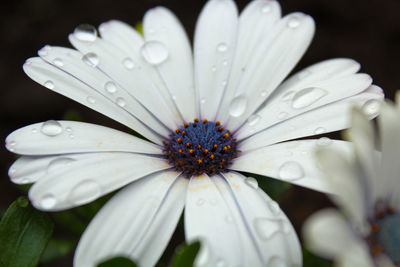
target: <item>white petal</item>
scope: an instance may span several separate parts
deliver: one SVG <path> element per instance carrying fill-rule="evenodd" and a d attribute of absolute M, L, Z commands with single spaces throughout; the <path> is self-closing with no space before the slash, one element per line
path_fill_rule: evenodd
<path fill-rule="evenodd" d="M 259 45 L 265 37 L 269 35 L 280 18 L 281 16 L 281 9 L 277 1 L 263 0 L 254 0 L 248 4 L 240 15 L 239 19 L 237 45 L 231 72 L 229 78 L 228 84 L 223 97 L 221 105 L 218 110 L 218 118 L 225 116 L 228 112 L 230 104 L 235 95 L 237 87 L 245 72 L 243 71 L 252 59 L 253 52 Z"/>
<path fill-rule="evenodd" d="M 240 214 L 239 218 L 235 218 L 238 224 L 244 224 L 245 230 L 241 231 L 242 239 L 247 236 L 251 243 L 244 246 L 245 256 L 250 256 L 248 251 L 254 251 L 261 260 L 261 266 L 276 266 L 272 264 L 279 263 L 284 266 L 294 266 L 301 265 L 302 260 L 300 244 L 295 231 L 288 219 L 279 207 L 277 203 L 269 198 L 262 190 L 258 188 L 257 183 L 253 178 L 246 178 L 237 173 L 231 172 L 223 175 L 226 181 L 218 183 L 220 192 L 224 195 L 225 200 L 232 198 L 233 205 L 231 205 L 231 209 L 236 209 L 238 214 Z M 244 266 L 257 266 L 253 263 L 255 261 L 254 257 L 246 257 L 247 261 Z M 229 186 L 225 185 L 227 181 Z"/>
<path fill-rule="evenodd" d="M 293 13 L 284 17 L 277 23 L 272 32 L 263 39 L 255 50 L 252 55 L 252 59 L 245 68 L 245 72 L 236 90 L 236 97 L 243 96 L 247 102 L 246 109 L 241 114 L 229 112 L 230 117 L 228 125 L 229 129 L 235 130 L 255 111 L 276 88 L 297 63 L 310 43 L 314 32 L 315 26 L 312 18 L 302 13 Z M 232 106 L 229 110 L 232 111 Z"/>
<path fill-rule="evenodd" d="M 73 160 L 65 164 L 64 162 L 53 171 L 48 173 L 45 177 L 40 177 L 36 183 L 32 186 L 29 192 L 29 197 L 33 205 L 40 210 L 53 211 L 62 210 L 88 203 L 129 183 L 142 177 L 155 172 L 171 168 L 163 159 L 139 155 L 131 153 L 119 153 L 115 152 L 109 153 L 94 153 L 91 157 L 79 160 Z"/>
<path fill-rule="evenodd" d="M 185 121 L 192 121 L 196 116 L 196 110 L 193 71 L 193 61 L 190 43 L 185 31 L 182 25 L 172 12 L 165 8 L 161 7 L 156 7 L 147 12 L 143 20 L 143 28 L 146 42 L 145 51 L 148 56 L 152 56 L 153 60 L 159 61 L 166 56 L 169 57 L 164 61 L 156 66 L 156 67 L 177 105 Z"/>
<path fill-rule="evenodd" d="M 351 246 L 344 244 L 347 248 L 339 257 L 335 262 L 335 267 L 352 267 L 356 266 L 371 267 L 379 266 L 380 267 L 395 267 L 394 265 L 387 261 L 382 265 L 379 262 L 379 255 L 375 261 L 371 258 L 371 254 L 368 248 L 364 243 L 358 242 Z"/>
<path fill-rule="evenodd" d="M 334 209 L 325 209 L 314 214 L 307 220 L 303 228 L 303 236 L 308 247 L 310 249 L 318 255 L 331 259 L 335 258 L 344 253 L 351 247 L 359 242 L 355 234 L 352 230 L 350 225 L 338 211 Z"/>
<path fill-rule="evenodd" d="M 97 67 L 113 80 L 121 87 L 125 89 L 132 97 L 136 98 L 141 105 L 147 109 L 164 124 L 171 129 L 175 129 L 177 126 L 182 124 L 182 120 L 168 91 L 158 75 L 154 67 L 146 62 L 139 53 L 135 53 L 135 51 L 126 51 L 120 50 L 112 44 L 99 38 L 90 43 L 79 40 L 76 34 L 70 34 L 69 39 L 73 46 L 84 54 L 92 53 L 96 54 L 99 60 Z"/>
<path fill-rule="evenodd" d="M 149 129 L 134 117 L 126 111 L 122 109 L 106 98 L 101 94 L 86 84 L 63 71 L 62 70 L 47 63 L 43 60 L 39 58 L 30 58 L 24 65 L 24 71 L 30 78 L 51 90 L 70 98 L 107 116 L 135 130 L 147 138 L 157 143 L 161 143 L 161 137 Z M 51 48 L 46 48 L 46 50 L 51 50 Z"/>
<path fill-rule="evenodd" d="M 71 121 L 48 121 L 46 122 L 33 124 L 19 129 L 11 133 L 6 139 L 6 146 L 8 150 L 15 153 L 27 155 L 44 155 L 89 152 L 111 151 L 132 152 L 154 154 L 161 154 L 161 147 L 129 134 L 106 127 L 87 123 Z"/>
<path fill-rule="evenodd" d="M 366 190 L 366 181 L 363 181 L 363 174 L 359 169 L 353 157 L 349 157 L 349 153 L 345 153 L 330 147 L 328 148 L 320 149 L 318 152 L 318 160 L 325 174 L 324 176 L 332 191 L 336 195 L 331 195 L 332 200 L 337 203 L 356 226 L 362 231 L 366 230 L 364 223 L 364 221 L 367 216 L 367 206 L 368 204 L 364 190 Z"/>
<path fill-rule="evenodd" d="M 129 257 L 137 261 L 140 266 L 154 266 L 166 247 L 182 213 L 187 184 L 187 180 L 178 178 L 176 172 L 162 172 L 145 178 L 133 183 L 114 196 L 100 211 L 91 222 L 79 242 L 74 259 L 74 267 L 91 267 L 105 259 L 121 255 Z"/>
<path fill-rule="evenodd" d="M 201 13 L 197 22 L 194 40 L 194 59 L 195 83 L 197 95 L 197 99 L 199 102 L 200 117 L 206 118 L 210 120 L 215 120 L 216 114 L 227 83 L 236 47 L 237 29 L 238 18 L 236 4 L 231 0 L 210 0 L 206 4 Z"/>
<path fill-rule="evenodd" d="M 273 125 L 255 134 L 259 130 L 264 128 L 272 119 L 265 110 L 265 114 L 257 114 L 250 117 L 246 124 L 239 130 L 236 136 L 239 140 L 244 138 L 254 133 L 254 135 L 243 141 L 243 150 L 248 150 L 292 139 L 335 131 L 347 128 L 351 125 L 351 109 L 355 106 L 363 108 L 374 103 L 379 104 L 383 99 L 383 95 L 367 90 L 359 94 L 322 106 L 281 122 Z M 368 117 L 372 118 L 378 114 L 375 112 Z"/>
<path fill-rule="evenodd" d="M 51 49 L 46 49 L 46 53 L 39 53 L 42 59 L 57 68 L 57 64 L 53 63 L 60 59 L 63 63 L 60 69 L 64 71 L 66 76 L 68 76 L 72 79 L 76 79 L 89 86 L 93 91 L 97 91 L 102 97 L 106 98 L 120 108 L 126 111 L 133 116 L 156 132 L 164 136 L 168 136 L 169 133 L 167 128 L 160 123 L 146 108 L 141 106 L 140 103 L 115 81 L 108 76 L 96 67 L 100 60 L 96 54 L 90 53 L 84 55 L 77 51 L 72 49 L 60 47 L 51 47 Z M 95 102 L 98 95 L 92 96 L 90 92 L 86 99 L 89 102 Z"/>
<path fill-rule="evenodd" d="M 315 140 L 305 140 L 286 142 L 264 147 L 256 150 L 245 152 L 235 159 L 230 169 L 258 174 L 278 179 L 323 192 L 332 192 L 326 181 L 323 168 L 322 171 L 317 165 L 315 151 L 318 147 L 327 146 L 341 150 L 347 153 L 351 153 L 351 148 L 350 143 L 336 140 L 331 140 L 326 138 Z"/>
<path fill-rule="evenodd" d="M 223 262 L 229 266 L 235 266 L 243 264 L 243 248 L 240 242 L 239 230 L 234 224 L 228 223 L 226 218 L 232 218 L 232 213 L 228 207 L 213 181 L 213 179 L 218 179 L 218 176 L 209 178 L 206 174 L 190 179 L 186 200 L 186 204 L 184 216 L 185 222 L 185 235 L 188 242 L 199 240 L 202 242 L 202 249 L 197 257 L 196 262 L 196 266 L 216 266 L 218 262 Z"/>

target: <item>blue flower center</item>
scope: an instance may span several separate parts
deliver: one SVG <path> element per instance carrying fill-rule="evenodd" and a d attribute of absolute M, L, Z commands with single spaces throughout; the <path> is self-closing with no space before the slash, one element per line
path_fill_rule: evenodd
<path fill-rule="evenodd" d="M 390 257 L 394 264 L 400 264 L 400 215 L 396 213 L 394 214 L 389 214 L 385 216 L 381 219 L 377 221 L 378 227 L 379 225 L 379 230 L 376 234 L 377 241 L 382 247 L 382 251 L 389 257 Z"/>
<path fill-rule="evenodd" d="M 237 157 L 238 153 L 236 141 L 228 130 L 223 127 L 219 121 L 215 122 L 210 122 L 205 119 L 202 122 L 195 118 L 193 123 L 186 123 L 181 127 L 177 129 L 170 136 L 170 140 L 164 143 L 164 153 L 166 154 L 169 164 L 173 166 L 176 170 L 181 172 L 188 178 L 206 173 L 206 174 L 211 175 L 217 174 L 222 172 L 226 172 L 231 163 L 233 158 Z"/>

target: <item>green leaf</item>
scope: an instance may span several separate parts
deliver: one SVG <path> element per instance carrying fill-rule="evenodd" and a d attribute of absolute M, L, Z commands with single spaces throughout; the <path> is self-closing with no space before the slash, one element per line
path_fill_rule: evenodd
<path fill-rule="evenodd" d="M 134 262 L 127 258 L 121 257 L 118 257 L 111 259 L 104 262 L 98 265 L 98 267 L 135 267 L 137 266 Z"/>
<path fill-rule="evenodd" d="M 55 239 L 51 239 L 48 244 L 42 256 L 40 261 L 41 263 L 45 263 L 56 259 L 62 258 L 69 254 L 75 248 L 76 244 L 77 243 L 71 240 Z"/>
<path fill-rule="evenodd" d="M 139 32 L 142 36 L 144 35 L 143 30 L 143 24 L 141 21 L 139 22 L 134 26 L 135 30 Z"/>
<path fill-rule="evenodd" d="M 330 267 L 332 266 L 332 262 L 319 257 L 311 253 L 311 252 L 304 248 L 303 251 L 303 261 L 304 267 Z"/>
<path fill-rule="evenodd" d="M 170 267 L 188 267 L 193 266 L 194 261 L 198 252 L 199 252 L 200 247 L 200 243 L 199 242 L 195 242 L 191 244 L 184 244 L 178 247 L 172 260 Z"/>
<path fill-rule="evenodd" d="M 76 121 L 84 121 L 83 117 L 82 116 L 78 111 L 71 109 L 65 112 L 63 116 L 63 120 Z"/>
<path fill-rule="evenodd" d="M 26 197 L 21 197 L 12 203 L 4 215 L 0 223 L 0 267 L 32 267 L 37 265 L 44 250 L 52 234 L 53 228 L 53 224 L 48 215 L 33 208 Z"/>

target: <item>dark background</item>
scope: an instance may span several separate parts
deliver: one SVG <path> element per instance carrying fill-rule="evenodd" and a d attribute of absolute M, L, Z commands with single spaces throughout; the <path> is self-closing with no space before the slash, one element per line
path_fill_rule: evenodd
<path fill-rule="evenodd" d="M 76 110 L 82 115 L 85 121 L 122 129 L 119 124 L 64 97 L 56 94 L 32 81 L 22 72 L 22 65 L 26 59 L 36 55 L 37 50 L 46 44 L 62 46 L 70 46 L 67 39 L 67 34 L 73 31 L 74 27 L 82 23 L 89 23 L 97 26 L 102 22 L 112 19 L 119 19 L 133 25 L 140 21 L 145 11 L 156 5 L 163 5 L 174 11 L 184 24 L 191 37 L 196 19 L 205 1 L 193 0 L 118 0 L 108 1 L 104 0 L 90 1 L 20 0 L 22 1 L 0 1 L 0 115 L 1 121 L 0 138 L 4 140 L 8 133 L 25 125 L 50 119 L 61 119 L 67 110 Z M 281 2 L 283 15 L 295 11 L 301 11 L 310 14 L 316 20 L 317 30 L 311 46 L 296 69 L 301 68 L 322 60 L 335 57 L 350 57 L 362 63 L 361 71 L 370 74 L 374 79 L 374 83 L 379 85 L 385 90 L 387 98 L 393 99 L 394 93 L 400 86 L 399 64 L 400 60 L 400 0 L 374 0 L 370 1 L 356 0 L 285 0 Z M 314 210 L 330 204 L 322 194 L 293 186 L 280 200 L 281 205 L 298 230 L 306 216 Z M 16 157 L 1 147 L 0 152 L 0 209 L 6 209 L 13 200 L 21 194 L 8 180 L 7 169 Z M 241 10 L 248 1 L 236 1 Z M 63 263 L 67 266 L 71 263 Z"/>

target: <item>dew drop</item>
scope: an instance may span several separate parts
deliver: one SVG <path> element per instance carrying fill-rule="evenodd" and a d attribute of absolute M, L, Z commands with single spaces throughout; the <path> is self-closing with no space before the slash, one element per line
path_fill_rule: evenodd
<path fill-rule="evenodd" d="M 263 13 L 269 13 L 271 10 L 271 5 L 270 4 L 266 4 L 262 6 L 261 11 Z"/>
<path fill-rule="evenodd" d="M 284 180 L 292 181 L 300 179 L 304 176 L 304 171 L 300 164 L 294 161 L 288 161 L 281 165 L 281 166 L 279 169 L 279 177 Z"/>
<path fill-rule="evenodd" d="M 228 49 L 228 45 L 226 43 L 222 42 L 218 44 L 217 47 L 217 51 L 220 52 L 226 52 Z"/>
<path fill-rule="evenodd" d="M 54 64 L 59 67 L 65 66 L 64 65 L 64 64 L 63 60 L 59 58 L 55 58 L 54 60 L 53 58 L 53 62 L 52 60 L 53 64 Z"/>
<path fill-rule="evenodd" d="M 216 66 L 212 66 L 211 70 L 212 72 L 216 72 L 217 69 Z"/>
<path fill-rule="evenodd" d="M 254 227 L 257 233 L 258 233 L 258 237 L 263 240 L 266 241 L 273 237 L 274 235 L 280 231 L 280 225 L 277 220 L 273 220 L 266 218 L 256 218 L 253 222 Z"/>
<path fill-rule="evenodd" d="M 58 169 L 67 165 L 76 160 L 66 157 L 60 157 L 55 159 L 54 159 L 51 161 L 49 163 L 47 167 L 47 173 L 49 173 L 53 172 Z"/>
<path fill-rule="evenodd" d="M 258 183 L 256 179 L 252 177 L 248 177 L 245 179 L 245 183 L 249 186 L 254 189 L 257 189 L 258 187 Z"/>
<path fill-rule="evenodd" d="M 98 54 L 92 53 L 91 52 L 86 54 L 82 57 L 82 61 L 88 65 L 92 67 L 97 67 L 100 61 L 98 56 L 96 55 Z"/>
<path fill-rule="evenodd" d="M 206 100 L 205 98 L 202 98 L 200 101 L 201 104 L 205 104 Z"/>
<path fill-rule="evenodd" d="M 329 93 L 325 90 L 320 88 L 313 87 L 309 87 L 311 88 L 306 88 L 301 90 L 294 95 L 292 102 L 292 108 L 297 109 L 299 109 L 307 107 L 313 104 L 318 100 L 327 95 Z"/>
<path fill-rule="evenodd" d="M 97 101 L 91 96 L 88 96 L 87 99 L 88 102 L 92 104 L 93 104 Z"/>
<path fill-rule="evenodd" d="M 44 122 L 41 127 L 41 132 L 46 135 L 51 137 L 56 136 L 62 133 L 63 130 L 61 124 L 58 122 L 53 120 L 49 120 L 49 121 Z"/>
<path fill-rule="evenodd" d="M 70 133 L 71 131 L 72 133 L 72 128 L 68 126 L 67 128 L 66 126 L 66 131 Z"/>
<path fill-rule="evenodd" d="M 260 92 L 260 96 L 262 97 L 266 97 L 267 95 L 267 91 L 263 90 Z"/>
<path fill-rule="evenodd" d="M 227 81 L 225 80 L 223 80 L 221 84 L 222 84 L 223 88 L 224 87 L 227 85 Z"/>
<path fill-rule="evenodd" d="M 104 87 L 106 91 L 107 92 L 111 94 L 115 93 L 117 90 L 117 88 L 114 82 L 108 81 L 110 82 L 105 83 Z"/>
<path fill-rule="evenodd" d="M 240 95 L 236 97 L 232 100 L 232 101 L 229 108 L 229 114 L 233 117 L 238 117 L 244 114 L 245 111 L 247 107 L 247 99 L 244 95 Z"/>
<path fill-rule="evenodd" d="M 271 212 L 275 215 L 277 215 L 281 213 L 281 211 L 278 203 L 274 201 L 270 201 L 268 204 L 268 206 Z"/>
<path fill-rule="evenodd" d="M 37 133 L 37 129 L 36 128 L 32 128 L 31 131 L 33 133 Z"/>
<path fill-rule="evenodd" d="M 158 65 L 165 61 L 168 58 L 169 54 L 168 50 L 164 44 L 160 42 L 156 41 L 147 41 L 141 48 L 141 53 L 144 59 L 149 63 L 153 65 Z"/>
<path fill-rule="evenodd" d="M 278 114 L 278 118 L 279 120 L 283 120 L 287 118 L 288 118 L 289 114 L 286 112 L 281 112 Z"/>
<path fill-rule="evenodd" d="M 120 97 L 116 99 L 117 106 L 118 104 L 120 107 L 124 107 L 126 104 L 126 102 L 124 98 Z"/>
<path fill-rule="evenodd" d="M 223 60 L 222 63 L 223 66 L 227 66 L 228 64 L 228 60 Z"/>
<path fill-rule="evenodd" d="M 227 265 L 225 261 L 221 259 L 219 259 L 216 263 L 216 267 L 226 267 Z"/>
<path fill-rule="evenodd" d="M 98 198 L 101 194 L 101 187 L 96 181 L 88 179 L 83 181 L 72 188 L 68 196 L 69 201 L 74 204 L 79 205 L 85 204 L 94 200 Z"/>
<path fill-rule="evenodd" d="M 171 97 L 173 101 L 176 101 L 177 100 L 177 96 L 176 95 L 172 95 Z"/>
<path fill-rule="evenodd" d="M 317 142 L 317 145 L 322 146 L 326 146 L 331 145 L 329 144 L 333 141 L 329 138 L 327 137 L 323 137 L 319 138 L 316 142 Z"/>
<path fill-rule="evenodd" d="M 286 267 L 288 266 L 285 261 L 281 258 L 277 256 L 273 256 L 268 262 L 267 266 L 270 267 Z"/>
<path fill-rule="evenodd" d="M 204 203 L 205 202 L 204 199 L 200 199 L 202 198 L 198 199 L 196 203 L 198 207 L 199 206 L 202 206 Z"/>
<path fill-rule="evenodd" d="M 72 139 L 75 137 L 73 134 L 69 134 L 69 138 Z"/>
<path fill-rule="evenodd" d="M 135 65 L 131 58 L 127 58 L 123 59 L 122 63 L 125 68 L 129 70 L 133 69 L 134 67 L 135 69 Z"/>
<path fill-rule="evenodd" d="M 55 87 L 53 82 L 49 80 L 45 82 L 44 85 L 46 88 L 50 89 L 54 89 L 54 87 Z"/>
<path fill-rule="evenodd" d="M 374 99 L 371 99 L 364 103 L 364 104 L 362 107 L 363 112 L 367 115 L 370 116 L 374 116 L 378 114 L 380 110 L 380 102 Z"/>
<path fill-rule="evenodd" d="M 283 101 L 287 101 L 292 99 L 295 93 L 294 91 L 290 91 L 286 92 L 282 97 L 281 100 Z"/>
<path fill-rule="evenodd" d="M 319 127 L 315 129 L 314 133 L 317 134 L 321 134 L 326 132 L 326 129 L 323 127 Z"/>
<path fill-rule="evenodd" d="M 49 51 L 51 50 L 51 47 L 49 45 L 45 45 L 45 46 L 41 48 L 38 52 L 38 55 L 42 57 L 47 56 Z"/>
<path fill-rule="evenodd" d="M 78 40 L 86 42 L 93 42 L 96 40 L 97 36 L 97 32 L 96 28 L 92 25 L 88 24 L 82 24 L 78 26 L 77 26 L 74 31 L 74 35 Z"/>
<path fill-rule="evenodd" d="M 297 16 L 293 16 L 288 20 L 287 25 L 290 28 L 294 28 L 292 29 L 299 27 L 300 25 L 300 18 Z"/>
<path fill-rule="evenodd" d="M 57 201 L 56 200 L 55 196 L 51 194 L 45 194 L 45 195 L 41 197 L 39 204 L 41 208 L 45 209 L 49 209 L 53 208 L 56 204 Z"/>
<path fill-rule="evenodd" d="M 254 114 L 250 116 L 248 120 L 248 122 L 249 126 L 253 126 L 257 124 L 260 121 L 261 117 L 259 115 L 255 114 Z"/>

